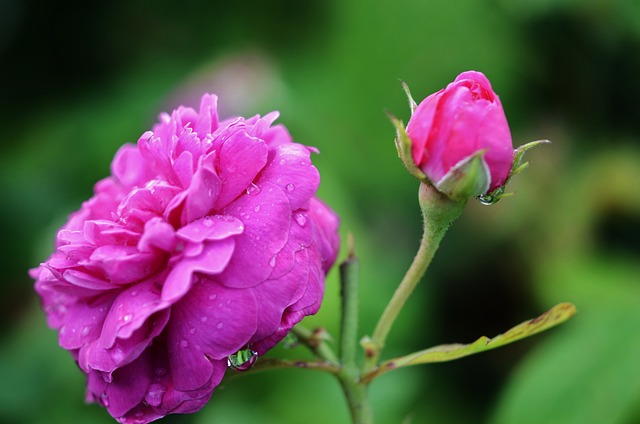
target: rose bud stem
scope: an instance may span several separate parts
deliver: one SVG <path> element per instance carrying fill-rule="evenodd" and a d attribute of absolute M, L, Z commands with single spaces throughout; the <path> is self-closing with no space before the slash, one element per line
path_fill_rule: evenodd
<path fill-rule="evenodd" d="M 378 321 L 371 339 L 362 341 L 366 353 L 364 367 L 365 372 L 375 367 L 389 332 L 405 303 L 424 274 L 444 235 L 453 221 L 459 217 L 466 204 L 466 200 L 453 200 L 427 183 L 421 183 L 419 191 L 419 202 L 423 217 L 423 234 L 419 249 L 413 261 Z"/>

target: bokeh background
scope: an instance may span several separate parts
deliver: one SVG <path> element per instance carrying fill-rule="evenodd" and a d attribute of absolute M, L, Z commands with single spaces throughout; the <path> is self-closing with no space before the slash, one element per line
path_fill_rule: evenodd
<path fill-rule="evenodd" d="M 473 200 L 446 237 L 429 272 L 395 326 L 385 354 L 386 358 L 446 342 L 471 342 L 481 335 L 493 336 L 563 300 L 575 303 L 580 313 L 564 326 L 514 345 L 458 361 L 397 371 L 375 381 L 370 390 L 378 423 L 640 423 L 640 7 L 636 0 L 486 0 L 380 0 L 170 1 L 51 2 L 43 0 L 1 0 L 0 5 L 0 166 L 2 293 L 0 297 L 0 423 L 109 423 L 114 421 L 98 406 L 84 404 L 84 380 L 69 354 L 58 347 L 55 333 L 47 328 L 26 271 L 48 257 L 57 227 L 92 193 L 92 184 L 108 174 L 110 159 L 121 144 L 134 141 L 154 123 L 158 113 L 182 103 L 195 106 L 202 91 L 218 92 L 223 115 L 265 113 L 276 108 L 297 141 L 321 149 L 314 161 L 323 175 L 320 195 L 342 215 L 342 233 L 353 232 L 362 266 L 361 334 L 368 334 L 412 258 L 420 237 L 420 215 L 416 201 L 417 185 L 396 158 L 386 109 L 407 121 L 410 113 L 398 79 L 406 80 L 418 100 L 446 85 L 465 69 L 481 70 L 490 78 L 504 105 L 516 145 L 546 137 L 554 142 L 528 154 L 532 166 L 509 186 L 517 194 L 487 208 Z M 348 412 L 337 383 L 328 375 L 298 369 L 239 376 L 218 387 L 209 405 L 196 415 L 168 417 L 165 423 L 348 423 Z M 306 326 L 322 326 L 337 335 L 339 294 L 335 270 L 329 278 L 325 306 Z M 305 349 L 278 349 L 274 355 L 305 358 Z"/>

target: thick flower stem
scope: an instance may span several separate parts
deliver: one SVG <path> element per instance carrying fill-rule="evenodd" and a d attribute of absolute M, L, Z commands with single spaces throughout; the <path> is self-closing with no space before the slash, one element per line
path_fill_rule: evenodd
<path fill-rule="evenodd" d="M 373 415 L 370 403 L 368 397 L 368 385 L 362 383 L 358 381 L 357 374 L 353 375 L 347 372 L 342 372 L 337 375 L 346 398 L 352 419 L 352 424 L 373 424 Z"/>
<path fill-rule="evenodd" d="M 359 262 L 354 253 L 353 240 L 350 234 L 349 239 L 349 250 L 348 257 L 344 260 L 340 266 L 341 290 L 342 303 L 341 306 L 341 323 L 340 346 L 339 354 L 342 365 L 347 369 L 352 369 L 357 370 L 356 359 L 356 354 L 358 331 L 358 306 Z"/>
<path fill-rule="evenodd" d="M 347 401 L 351 415 L 353 424 L 371 424 L 373 420 L 372 414 L 367 395 L 367 386 L 360 382 L 360 372 L 357 362 L 358 308 L 359 262 L 354 253 L 353 239 L 350 234 L 348 256 L 340 266 L 341 290 L 342 303 L 341 308 L 341 318 L 340 349 L 339 354 L 342 367 L 341 371 L 336 374 L 339 380 Z"/>
<path fill-rule="evenodd" d="M 466 204 L 466 200 L 455 201 L 440 192 L 430 185 L 422 182 L 419 191 L 419 201 L 423 216 L 423 234 L 419 249 L 412 263 L 381 316 L 376 326 L 371 340 L 363 341 L 366 357 L 364 367 L 365 372 L 375 367 L 386 340 L 387 336 L 404 305 L 425 272 L 438 247 L 441 240 L 452 222 L 460 215 Z"/>

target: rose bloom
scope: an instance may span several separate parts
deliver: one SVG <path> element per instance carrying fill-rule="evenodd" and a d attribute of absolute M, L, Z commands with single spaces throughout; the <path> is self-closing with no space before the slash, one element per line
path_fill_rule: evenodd
<path fill-rule="evenodd" d="M 483 193 L 474 194 L 481 195 L 503 186 L 509 176 L 514 158 L 514 151 L 509 127 L 500 100 L 493 90 L 488 80 L 481 72 L 468 71 L 462 73 L 445 88 L 429 96 L 420 103 L 408 123 L 406 131 L 412 143 L 412 155 L 415 163 L 436 187 L 456 165 L 480 151 L 485 150 L 484 159 L 490 178 L 489 184 Z"/>
<path fill-rule="evenodd" d="M 120 423 L 145 423 L 172 413 L 192 413 L 203 407 L 227 370 L 228 357 L 246 348 L 261 356 L 282 339 L 304 316 L 318 312 L 323 295 L 325 274 L 335 260 L 339 244 L 337 215 L 315 197 L 320 175 L 309 159 L 312 149 L 293 142 L 285 127 L 272 124 L 278 113 L 250 118 L 218 120 L 215 95 L 204 95 L 198 112 L 181 106 L 170 115 L 161 113 L 158 125 L 141 136 L 137 145 L 125 145 L 118 151 L 111 165 L 112 175 L 95 184 L 95 195 L 80 207 L 57 234 L 55 251 L 43 265 L 31 271 L 50 326 L 58 330 L 60 346 L 70 351 L 87 378 L 87 399 L 103 405 Z"/>

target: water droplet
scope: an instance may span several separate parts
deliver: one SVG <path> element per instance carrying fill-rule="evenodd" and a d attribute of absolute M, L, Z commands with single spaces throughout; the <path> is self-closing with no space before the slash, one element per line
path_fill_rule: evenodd
<path fill-rule="evenodd" d="M 208 317 L 206 316 L 202 316 L 204 317 L 201 317 L 200 321 L 203 323 L 207 321 L 208 319 Z"/>
<path fill-rule="evenodd" d="M 209 300 L 215 300 L 217 298 L 217 294 L 213 293 L 215 294 L 210 294 L 208 297 Z"/>
<path fill-rule="evenodd" d="M 203 225 L 206 227 L 210 227 L 214 224 L 213 223 L 210 218 L 205 218 L 203 222 Z"/>
<path fill-rule="evenodd" d="M 90 330 L 90 328 L 89 326 L 85 326 L 82 331 L 81 334 L 84 338 L 85 337 L 89 334 Z"/>
<path fill-rule="evenodd" d="M 195 328 L 191 328 L 189 331 L 189 334 L 194 335 L 196 333 L 196 329 Z"/>
<path fill-rule="evenodd" d="M 159 367 L 154 370 L 154 374 L 159 377 L 166 375 L 167 371 L 166 369 L 162 367 Z"/>
<path fill-rule="evenodd" d="M 104 407 L 108 407 L 109 405 L 109 401 L 108 396 L 105 391 L 105 393 L 102 393 L 100 397 L 100 402 Z"/>
<path fill-rule="evenodd" d="M 233 165 L 228 165 L 227 168 L 227 172 L 232 173 L 236 172 L 236 167 Z"/>
<path fill-rule="evenodd" d="M 306 224 L 306 220 L 307 220 L 305 215 L 301 213 L 297 213 L 295 216 L 295 219 L 299 226 L 300 225 L 302 227 Z"/>
<path fill-rule="evenodd" d="M 295 185 L 291 183 L 290 183 L 286 185 L 286 190 L 290 192 L 291 192 L 295 189 Z"/>
<path fill-rule="evenodd" d="M 280 165 L 284 165 L 286 164 L 286 160 L 285 159 L 281 159 L 279 162 Z"/>
<path fill-rule="evenodd" d="M 127 314 L 122 317 L 124 318 L 122 318 L 125 323 L 131 321 L 131 320 L 133 317 L 133 315 L 131 314 Z"/>
<path fill-rule="evenodd" d="M 188 348 L 189 346 L 189 342 L 186 340 L 182 340 L 180 344 L 180 346 L 184 349 Z"/>
<path fill-rule="evenodd" d="M 64 326 L 61 326 L 59 331 L 60 335 L 64 335 L 66 332 L 66 325 L 62 325 Z"/>
<path fill-rule="evenodd" d="M 481 204 L 486 205 L 492 205 L 498 202 L 498 201 L 502 196 L 504 193 L 504 186 L 494 190 L 491 192 L 477 197 Z"/>
<path fill-rule="evenodd" d="M 131 296 L 134 297 L 138 295 L 139 291 L 138 290 L 134 290 L 131 292 Z"/>
<path fill-rule="evenodd" d="M 144 400 L 150 405 L 153 406 L 158 406 L 161 404 L 163 396 L 166 391 L 166 388 L 163 384 L 154 383 L 150 385 Z"/>
<path fill-rule="evenodd" d="M 246 189 L 246 193 L 249 195 L 255 195 L 259 194 L 260 190 L 260 188 L 256 185 L 254 183 L 250 183 L 252 184 Z"/>
<path fill-rule="evenodd" d="M 272 268 L 274 268 L 276 265 L 276 256 L 274 256 L 270 258 L 269 262 L 269 266 Z"/>
<path fill-rule="evenodd" d="M 216 326 L 216 328 L 220 330 L 221 329 L 223 328 L 224 324 L 223 322 L 218 322 Z"/>
<path fill-rule="evenodd" d="M 258 206 L 255 206 L 253 210 L 255 211 L 253 212 L 259 212 L 260 210 L 260 205 L 256 205 Z"/>
<path fill-rule="evenodd" d="M 250 349 L 243 349 L 232 355 L 228 356 L 228 366 L 232 369 L 236 371 L 245 371 L 250 369 L 256 362 L 258 358 L 258 353 Z"/>

